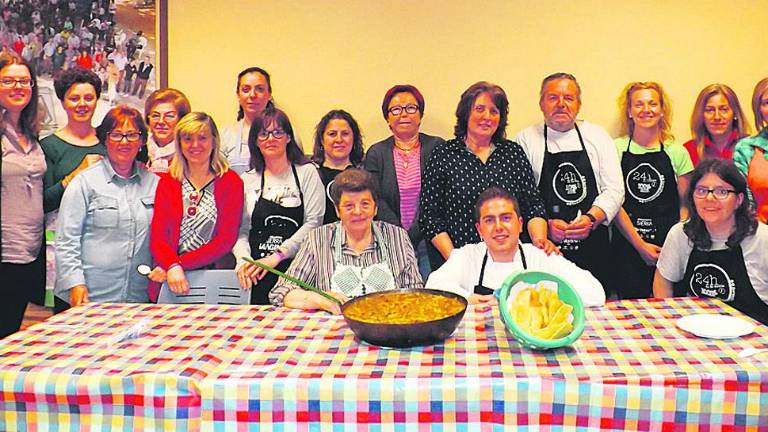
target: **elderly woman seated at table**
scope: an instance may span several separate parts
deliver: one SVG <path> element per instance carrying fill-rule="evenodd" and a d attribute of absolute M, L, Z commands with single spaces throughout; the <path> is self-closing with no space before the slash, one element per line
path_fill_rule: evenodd
<path fill-rule="evenodd" d="M 377 212 L 378 195 L 372 175 L 363 170 L 351 168 L 338 174 L 330 191 L 341 221 L 319 227 L 311 232 L 288 269 L 288 274 L 326 291 L 343 302 L 349 298 L 373 292 L 396 289 L 414 289 L 423 287 L 412 245 L 405 229 L 380 221 L 372 221 Z M 338 305 L 316 293 L 302 290 L 295 284 L 281 277 L 269 295 L 272 305 L 303 309 L 322 309 L 335 313 L 341 313 Z"/>
<path fill-rule="evenodd" d="M 158 177 L 140 166 L 136 159 L 139 149 L 146 142 L 147 130 L 140 112 L 127 106 L 120 106 L 110 110 L 97 130 L 98 139 L 106 146 L 107 158 L 92 165 L 73 178 L 64 192 L 58 218 L 56 245 L 56 259 L 57 275 L 55 285 L 56 296 L 74 306 L 89 302 L 147 302 L 147 279 L 136 271 L 138 265 L 151 263 L 149 247 L 149 230 L 153 212 Z"/>
<path fill-rule="evenodd" d="M 700 163 L 693 172 L 687 195 L 690 219 L 672 226 L 658 260 L 653 289 L 655 297 L 692 296 L 717 298 L 763 323 L 768 325 L 768 282 L 765 277 L 768 272 L 768 226 L 757 222 L 750 202 L 747 198 L 747 182 L 731 161 L 709 159 Z"/>

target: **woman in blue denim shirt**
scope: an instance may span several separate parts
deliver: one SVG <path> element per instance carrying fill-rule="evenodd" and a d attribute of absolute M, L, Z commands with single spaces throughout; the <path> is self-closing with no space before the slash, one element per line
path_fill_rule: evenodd
<path fill-rule="evenodd" d="M 158 179 L 156 175 L 141 168 L 136 159 L 139 150 L 146 142 L 147 130 L 140 112 L 130 107 L 120 106 L 110 110 L 97 130 L 98 138 L 106 145 L 107 158 L 86 169 L 72 180 L 62 199 L 57 225 L 56 252 L 57 275 L 54 291 L 59 301 L 56 309 L 63 310 L 62 300 L 73 306 L 91 302 L 148 302 L 146 278 L 135 270 L 139 264 L 151 264 L 148 237 Z"/>

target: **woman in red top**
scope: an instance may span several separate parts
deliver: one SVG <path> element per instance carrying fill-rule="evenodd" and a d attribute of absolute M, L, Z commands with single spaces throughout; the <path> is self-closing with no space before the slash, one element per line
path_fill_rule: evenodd
<path fill-rule="evenodd" d="M 149 276 L 154 283 L 149 286 L 149 299 L 156 300 L 159 293 L 159 284 L 167 280 L 170 290 L 176 293 L 186 293 L 190 289 L 185 274 L 186 270 L 212 267 L 215 262 L 231 251 L 237 239 L 241 219 L 244 195 L 243 184 L 239 176 L 229 168 L 226 159 L 221 155 L 219 134 L 213 119 L 205 113 L 193 112 L 182 118 L 175 127 L 176 141 L 182 150 L 175 154 L 167 174 L 162 174 L 156 192 L 155 207 L 151 229 L 150 251 L 157 265 Z"/>
<path fill-rule="evenodd" d="M 731 88 L 723 84 L 712 84 L 701 90 L 695 103 L 691 119 L 691 131 L 694 138 L 684 144 L 689 153 L 694 166 L 698 165 L 699 161 L 703 159 L 732 159 L 733 149 L 738 140 L 748 135 L 750 131 L 737 96 Z"/>

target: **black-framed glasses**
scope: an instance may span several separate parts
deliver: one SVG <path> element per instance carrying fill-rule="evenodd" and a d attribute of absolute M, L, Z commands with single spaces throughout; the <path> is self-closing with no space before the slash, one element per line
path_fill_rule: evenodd
<path fill-rule="evenodd" d="M 125 138 L 129 142 L 138 142 L 141 138 L 141 133 L 137 132 L 132 132 L 125 134 L 117 132 L 111 132 L 108 134 L 108 138 L 113 141 L 118 142 L 122 141 Z"/>
<path fill-rule="evenodd" d="M 718 200 L 725 200 L 730 193 L 736 193 L 736 191 L 732 189 L 728 189 L 723 187 L 718 187 L 712 189 L 700 186 L 697 186 L 694 190 L 693 195 L 695 198 L 702 199 L 706 199 L 710 193 Z"/>
<path fill-rule="evenodd" d="M 5 78 L 0 79 L 0 85 L 5 88 L 12 88 L 18 85 L 22 88 L 32 88 L 34 85 L 34 81 L 30 78 L 24 78 L 16 79 L 8 77 L 3 77 Z"/>
<path fill-rule="evenodd" d="M 388 112 L 394 116 L 400 116 L 404 110 L 408 114 L 414 114 L 419 111 L 419 106 L 415 104 L 411 104 L 404 106 L 394 106 L 389 108 Z"/>
<path fill-rule="evenodd" d="M 281 139 L 286 136 L 286 132 L 281 129 L 276 129 L 274 130 L 262 130 L 258 132 L 257 138 L 261 141 L 265 141 L 269 139 L 270 135 L 275 139 Z"/>

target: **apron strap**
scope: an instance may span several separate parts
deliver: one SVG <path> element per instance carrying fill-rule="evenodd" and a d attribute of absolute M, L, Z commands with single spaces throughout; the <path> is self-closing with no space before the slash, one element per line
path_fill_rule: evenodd
<path fill-rule="evenodd" d="M 299 192 L 300 203 L 303 205 L 304 204 L 303 199 L 303 193 L 301 189 L 301 185 L 299 179 L 295 165 L 291 163 L 292 175 L 293 173 L 294 180 Z M 261 173 L 260 187 L 259 200 L 263 194 L 265 185 L 265 177 L 266 167 Z"/>
<path fill-rule="evenodd" d="M 577 133 L 580 142 L 581 148 L 582 151 L 586 151 L 586 150 L 583 138 L 578 127 L 576 123 L 574 121 L 574 127 Z M 545 122 L 543 132 L 545 149 L 545 153 L 548 153 L 548 146 L 547 141 L 548 143 L 548 128 Z"/>

